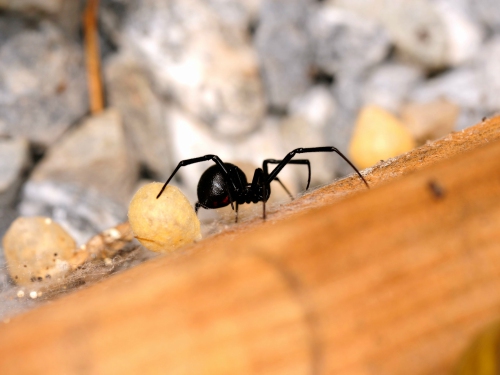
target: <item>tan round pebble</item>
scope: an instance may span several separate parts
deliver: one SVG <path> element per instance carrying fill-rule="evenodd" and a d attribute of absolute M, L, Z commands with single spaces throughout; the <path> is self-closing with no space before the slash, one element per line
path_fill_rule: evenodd
<path fill-rule="evenodd" d="M 381 160 L 385 160 L 411 150 L 416 146 L 415 142 L 410 133 L 395 116 L 383 109 L 372 105 L 362 109 L 358 117 L 349 149 L 350 156 L 355 165 L 362 169 L 369 167 L 377 163 Z"/>
<path fill-rule="evenodd" d="M 423 144 L 427 141 L 436 139 L 444 136 L 450 133 L 454 128 L 460 113 L 460 107 L 444 98 L 439 98 L 434 101 L 422 103 L 411 102 L 404 105 L 401 110 L 401 118 L 406 127 L 419 144 Z"/>
<path fill-rule="evenodd" d="M 156 197 L 164 184 L 156 182 L 145 185 L 138 190 L 132 199 L 129 208 L 128 215 L 129 221 L 136 238 L 148 249 L 157 252 L 171 252 L 184 245 L 189 244 L 201 238 L 200 223 L 189 201 L 177 187 L 168 185 L 158 200 Z"/>
<path fill-rule="evenodd" d="M 60 225 L 45 217 L 20 217 L 13 222 L 3 238 L 3 247 L 9 273 L 13 281 L 19 285 L 27 285 L 37 282 L 63 276 L 71 270 L 76 247 L 75 241 Z"/>

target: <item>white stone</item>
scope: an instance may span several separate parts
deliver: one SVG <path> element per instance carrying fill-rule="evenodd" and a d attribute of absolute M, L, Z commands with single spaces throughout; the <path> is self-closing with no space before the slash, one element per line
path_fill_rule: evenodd
<path fill-rule="evenodd" d="M 265 0 L 262 6 L 258 25 L 255 36 L 255 47 L 258 53 L 263 77 L 268 105 L 273 108 L 283 110 L 295 96 L 302 94 L 311 84 L 311 66 L 313 59 L 310 36 L 307 29 L 308 9 L 308 1 L 296 0 Z"/>
<path fill-rule="evenodd" d="M 144 166 L 157 177 L 161 179 L 166 178 L 171 166 L 170 143 L 168 133 L 168 126 L 165 120 L 163 103 L 159 96 L 154 92 L 153 87 L 143 68 L 129 55 L 120 54 L 106 61 L 104 72 L 109 103 L 111 107 L 115 108 L 120 112 L 126 137 L 135 155 Z"/>
<path fill-rule="evenodd" d="M 13 205 L 18 193 L 22 180 L 23 174 L 26 170 L 30 162 L 29 145 L 26 139 L 19 138 L 10 140 L 6 139 L 0 140 L 0 206 L 4 207 L 9 205 Z"/>
<path fill-rule="evenodd" d="M 288 111 L 291 116 L 303 116 L 313 128 L 324 128 L 328 121 L 335 113 L 337 105 L 330 88 L 318 85 L 313 87 L 300 96 L 293 99 L 288 107 Z"/>
<path fill-rule="evenodd" d="M 456 66 L 472 59 L 478 51 L 484 37 L 483 32 L 480 25 L 474 21 L 472 17 L 466 13 L 468 9 L 464 9 L 457 5 L 456 0 L 438 0 L 433 2 L 445 26 L 447 41 L 447 65 Z"/>
<path fill-rule="evenodd" d="M 83 116 L 88 109 L 85 74 L 83 67 L 83 55 L 81 47 L 74 42 L 67 39 L 55 25 L 47 21 L 38 22 L 31 28 L 26 28 L 14 18 L 0 17 L 0 29 L 10 30 L 0 41 L 0 113 L 0 136 L 23 137 L 34 143 L 44 146 L 51 145 L 76 121 Z"/>
<path fill-rule="evenodd" d="M 255 22 L 256 22 L 261 8 L 261 5 L 264 0 L 207 0 L 208 4 L 214 11 L 221 21 L 223 25 L 227 25 L 230 29 L 240 29 L 240 33 L 245 33 L 250 25 Z"/>
<path fill-rule="evenodd" d="M 337 0 L 333 2 L 336 6 L 353 11 L 365 17 L 381 23 L 388 32 L 392 41 L 402 55 L 420 63 L 424 68 L 433 69 L 458 65 L 472 58 L 476 52 L 483 38 L 483 30 L 471 14 L 470 10 L 463 3 L 452 0 L 414 0 L 410 1 L 402 0 Z"/>
<path fill-rule="evenodd" d="M 308 22 L 314 45 L 315 61 L 319 68 L 331 74 L 357 74 L 378 63 L 388 54 L 390 43 L 389 37 L 385 30 L 377 22 L 360 16 L 350 11 L 327 5 L 317 7 L 313 12 Z"/>
<path fill-rule="evenodd" d="M 131 195 L 133 187 L 137 178 L 137 163 L 128 152 L 126 140 L 120 115 L 114 110 L 110 109 L 100 114 L 90 117 L 64 136 L 59 143 L 51 148 L 48 153 L 36 167 L 30 178 L 31 181 L 43 181 L 50 180 L 82 186 L 96 191 L 108 197 L 112 197 L 119 202 L 127 202 Z"/>
<path fill-rule="evenodd" d="M 61 8 L 63 4 L 64 0 L 5 0 L 0 0 L 0 7 L 12 11 L 25 12 L 29 13 L 35 11 L 47 13 L 57 13 Z"/>
<path fill-rule="evenodd" d="M 63 137 L 60 142 L 52 147 L 35 169 L 24 187 L 20 210 L 23 215 L 30 216 L 36 215 L 51 216 L 73 235 L 78 243 L 84 243 L 97 232 L 113 226 L 126 218 L 126 207 L 133 192 L 138 175 L 138 163 L 129 153 L 119 114 L 112 109 L 100 114 L 89 118 Z"/>
<path fill-rule="evenodd" d="M 153 77 L 157 88 L 164 94 L 172 97 L 184 108 L 209 125 L 222 136 L 236 136 L 248 133 L 259 125 L 264 113 L 265 105 L 256 55 L 245 38 L 239 38 L 221 29 L 220 21 L 207 4 L 200 0 L 147 0 L 139 2 L 133 13 L 127 17 L 124 27 L 124 45 L 144 61 Z M 238 29 L 231 32 L 238 33 Z"/>
<path fill-rule="evenodd" d="M 482 107 L 483 97 L 482 93 L 480 76 L 478 72 L 471 67 L 465 67 L 452 70 L 430 80 L 423 82 L 417 86 L 410 96 L 412 101 L 421 102 L 428 102 L 436 100 L 443 97 L 463 107 L 474 108 Z"/>
<path fill-rule="evenodd" d="M 479 76 L 478 87 L 482 90 L 481 101 L 482 99 L 481 105 L 477 108 L 484 108 L 490 112 L 495 112 L 500 111 L 500 72 L 499 68 L 500 64 L 500 35 L 497 35 L 485 44 L 477 55 L 473 65 L 477 71 Z"/>
<path fill-rule="evenodd" d="M 376 66 L 369 74 L 363 85 L 362 92 L 362 97 L 363 105 L 376 105 L 394 113 L 398 113 L 402 104 L 407 100 L 410 93 L 424 78 L 424 72 L 418 66 L 397 62 L 388 62 Z"/>
<path fill-rule="evenodd" d="M 483 22 L 490 28 L 497 33 L 500 31 L 500 8 L 497 0 L 472 0 L 471 4 L 475 14 L 479 17 L 479 19 Z"/>

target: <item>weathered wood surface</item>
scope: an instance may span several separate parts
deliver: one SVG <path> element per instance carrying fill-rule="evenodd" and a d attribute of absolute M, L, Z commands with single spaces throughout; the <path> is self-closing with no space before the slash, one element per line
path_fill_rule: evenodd
<path fill-rule="evenodd" d="M 0 374 L 350 374 L 447 374 L 471 336 L 484 325 L 500 317 L 500 117 L 433 145 L 429 145 L 372 169 L 365 176 L 374 188 L 368 191 L 354 178 L 346 179 L 301 198 L 263 223 L 256 221 L 241 225 L 194 245 L 177 255 L 161 257 L 13 319 L 0 327 Z"/>

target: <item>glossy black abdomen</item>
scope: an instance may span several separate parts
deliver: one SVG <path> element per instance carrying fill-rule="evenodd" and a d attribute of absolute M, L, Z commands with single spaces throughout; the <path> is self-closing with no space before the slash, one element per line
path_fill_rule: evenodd
<path fill-rule="evenodd" d="M 231 192 L 233 193 L 234 189 L 227 186 L 223 173 L 218 165 L 213 165 L 204 172 L 200 178 L 197 189 L 197 193 L 199 202 L 204 208 L 210 209 L 224 207 L 231 203 L 228 189 L 231 188 Z M 224 165 L 230 174 L 233 180 L 236 184 L 240 184 L 242 185 L 237 187 L 243 189 L 247 184 L 246 176 L 239 168 L 232 164 L 228 163 L 224 163 Z M 233 200 L 236 200 L 236 195 L 237 194 L 232 194 Z"/>

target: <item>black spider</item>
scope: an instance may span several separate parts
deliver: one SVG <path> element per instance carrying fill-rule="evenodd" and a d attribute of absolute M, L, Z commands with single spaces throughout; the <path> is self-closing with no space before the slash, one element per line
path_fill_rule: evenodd
<path fill-rule="evenodd" d="M 238 204 L 263 202 L 263 219 L 266 218 L 265 204 L 271 193 L 270 182 L 277 181 L 293 199 L 290 193 L 277 177 L 280 171 L 288 164 L 303 164 L 308 166 L 308 181 L 306 190 L 310 187 L 311 169 L 309 160 L 305 159 L 291 160 L 297 154 L 315 152 L 334 152 L 341 156 L 356 172 L 368 188 L 370 187 L 356 167 L 336 148 L 329 147 L 298 148 L 287 154 L 283 160 L 267 159 L 263 161 L 263 168 L 257 168 L 254 173 L 252 182 L 248 183 L 244 172 L 236 166 L 230 163 L 224 163 L 217 155 L 206 155 L 201 157 L 183 160 L 177 166 L 156 197 L 159 198 L 168 184 L 180 167 L 200 162 L 211 160 L 216 164 L 207 169 L 200 178 L 197 189 L 198 201 L 195 205 L 195 212 L 201 207 L 208 209 L 214 209 L 230 205 L 236 213 L 236 222 L 238 218 Z M 268 174 L 268 164 L 278 164 L 272 171 Z"/>

